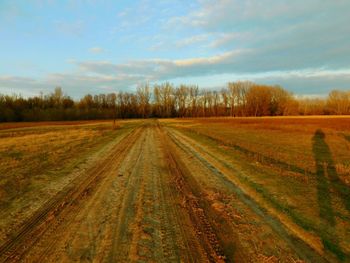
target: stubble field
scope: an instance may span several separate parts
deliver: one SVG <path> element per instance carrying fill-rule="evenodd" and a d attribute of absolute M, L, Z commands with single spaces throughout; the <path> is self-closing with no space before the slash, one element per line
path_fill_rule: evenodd
<path fill-rule="evenodd" d="M 59 262 L 83 261 L 94 262 L 348 262 L 350 258 L 350 117 L 299 117 L 295 118 L 218 118 L 139 120 L 118 121 L 114 128 L 111 122 L 50 123 L 0 124 L 0 261 Z"/>

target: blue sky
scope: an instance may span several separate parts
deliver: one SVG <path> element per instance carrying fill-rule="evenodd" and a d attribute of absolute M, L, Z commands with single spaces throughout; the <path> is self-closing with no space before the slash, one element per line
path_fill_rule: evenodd
<path fill-rule="evenodd" d="M 143 0 L 138 1 L 78 0 L 0 0 L 0 93 L 17 93 L 27 96 L 50 92 L 56 86 L 61 86 L 67 94 L 77 98 L 87 93 L 91 94 L 134 90 L 137 85 L 148 82 L 152 84 L 169 81 L 175 84 L 197 84 L 203 88 L 222 88 L 228 81 L 247 80 L 268 84 L 278 84 L 299 95 L 325 95 L 332 89 L 350 89 L 350 0 L 298 0 L 292 1 L 278 0 L 200 0 L 196 1 L 174 0 L 155 1 Z"/>

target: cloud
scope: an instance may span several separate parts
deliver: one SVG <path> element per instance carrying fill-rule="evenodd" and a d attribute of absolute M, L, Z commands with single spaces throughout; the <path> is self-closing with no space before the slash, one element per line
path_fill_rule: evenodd
<path fill-rule="evenodd" d="M 11 76 L 0 76 L 0 83 L 1 93 L 9 94 L 16 93 L 25 96 L 33 96 L 38 95 L 42 92 L 47 93 L 52 92 L 54 87 L 60 86 L 71 96 L 78 98 L 88 93 L 93 94 L 126 91 L 134 91 L 136 85 L 145 82 L 155 83 L 163 81 L 170 81 L 176 84 L 197 84 L 203 82 L 199 87 L 211 88 L 215 87 L 217 88 L 225 86 L 228 81 L 248 80 L 259 83 L 273 85 L 280 85 L 284 87 L 298 95 L 311 94 L 325 96 L 332 89 L 338 89 L 349 90 L 350 86 L 350 69 L 336 70 L 312 69 L 297 71 L 281 71 L 247 74 L 213 74 L 205 76 L 199 75 L 195 77 L 188 75 L 185 77 L 179 73 L 179 68 L 188 67 L 202 62 L 197 61 L 182 63 L 176 67 L 178 63 L 160 60 L 153 63 L 158 64 L 159 70 L 155 65 L 151 68 L 141 61 L 136 68 L 146 67 L 142 70 L 149 73 L 144 75 L 137 74 L 135 69 L 133 74 L 121 72 L 113 75 L 93 75 L 91 71 L 71 73 L 61 73 L 49 74 L 43 78 L 39 79 Z M 130 63 L 128 66 L 124 66 L 124 70 L 127 71 L 127 67 L 132 67 Z M 123 67 L 111 64 L 112 67 Z"/>
<path fill-rule="evenodd" d="M 306 2 L 301 0 L 290 1 L 284 0 L 279 1 L 271 0 L 251 0 L 247 1 L 235 0 L 199 0 L 200 8 L 194 10 L 186 15 L 169 18 L 168 23 L 173 26 L 183 24 L 187 26 L 195 26 L 203 27 L 211 31 L 222 31 L 236 29 L 242 26 L 246 28 L 252 27 L 262 27 L 268 24 L 272 21 L 287 22 L 291 19 L 296 19 L 300 18 L 305 20 L 317 18 L 320 14 L 325 15 L 332 15 L 332 11 L 343 11 L 343 15 L 348 12 L 343 8 L 349 7 L 349 2 L 345 0 L 334 1 L 330 0 L 321 1 L 315 0 L 310 0 Z M 248 26 L 244 24 L 248 22 Z"/>
<path fill-rule="evenodd" d="M 40 92 L 49 93 L 57 86 L 62 87 L 64 91 L 75 98 L 79 98 L 83 95 L 90 93 L 94 94 L 103 93 L 123 91 L 131 91 L 134 85 L 143 81 L 143 78 L 131 75 L 123 74 L 115 76 L 100 75 L 90 76 L 85 74 L 75 73 L 56 73 L 52 74 L 49 74 L 42 78 L 38 79 L 24 77 L 10 76 L 0 76 L 0 94 L 19 94 L 25 96 L 38 96 Z"/>
<path fill-rule="evenodd" d="M 238 46 L 243 43 L 247 43 L 254 39 L 254 35 L 250 32 L 231 32 L 229 33 L 225 32 L 223 33 L 212 33 L 212 38 L 215 40 L 213 40 L 209 43 L 208 47 L 216 49 L 217 48 L 232 48 L 236 46 Z"/>
<path fill-rule="evenodd" d="M 201 35 L 196 35 L 183 39 L 179 40 L 176 42 L 176 46 L 180 48 L 185 47 L 196 44 L 206 41 L 208 39 L 208 35 L 206 34 L 199 34 Z"/>
<path fill-rule="evenodd" d="M 76 67 L 70 72 L 49 74 L 38 80 L 21 78 L 14 76 L 0 78 L 0 88 L 9 90 L 16 87 L 45 89 L 57 85 L 71 88 L 73 93 L 99 92 L 107 88 L 125 90 L 131 89 L 136 83 L 149 81 L 153 82 L 177 79 L 186 81 L 191 78 L 196 80 L 199 85 L 210 83 L 214 85 L 236 79 L 245 78 L 268 84 L 280 84 L 297 93 L 302 93 L 308 88 L 313 91 L 322 93 L 331 88 L 345 88 L 349 82 L 350 52 L 350 18 L 348 11 L 350 7 L 350 0 L 340 0 L 279 1 L 271 0 L 199 0 L 185 8 L 172 8 L 171 0 L 155 4 L 148 0 L 143 0 L 127 7 L 119 13 L 113 11 L 113 18 L 116 23 L 110 30 L 110 35 L 117 35 L 122 45 L 133 48 L 132 57 L 139 56 L 139 59 L 121 61 L 88 61 L 77 58 L 69 62 Z M 59 32 L 71 36 L 80 36 L 86 31 L 89 19 L 73 21 L 57 21 L 53 23 Z M 102 47 L 91 47 L 88 51 L 96 55 L 105 51 Z"/>
<path fill-rule="evenodd" d="M 219 54 L 214 56 L 206 57 L 170 60 L 166 59 L 155 59 L 133 60 L 118 64 L 107 61 L 71 61 L 78 69 L 73 73 L 60 73 L 50 74 L 39 80 L 28 78 L 12 76 L 0 76 L 0 88 L 8 94 L 13 88 L 25 95 L 39 94 L 39 91 L 47 91 L 56 86 L 61 86 L 75 97 L 88 93 L 95 93 L 118 91 L 132 91 L 137 84 L 148 82 L 153 83 L 165 81 L 173 81 L 177 83 L 195 83 L 207 87 L 223 87 L 228 81 L 248 80 L 260 83 L 274 85 L 281 85 L 297 94 L 326 94 L 332 89 L 350 89 L 350 68 L 337 69 L 317 68 L 311 68 L 299 70 L 282 70 L 268 71 L 231 73 L 239 72 L 240 60 L 250 54 L 251 50 L 238 50 Z"/>
<path fill-rule="evenodd" d="M 205 76 L 189 77 L 180 77 L 171 81 L 176 84 L 187 83 L 194 84 L 203 83 L 199 86 L 202 88 L 213 88 L 222 89 L 228 82 L 237 81 L 250 81 L 263 84 L 272 85 L 279 85 L 299 96 L 308 95 L 312 94 L 314 96 L 326 96 L 331 89 L 350 90 L 350 69 L 336 70 L 314 69 L 305 69 L 307 70 L 287 71 L 278 71 L 258 73 L 234 74 L 235 73 L 213 74 Z"/>
<path fill-rule="evenodd" d="M 189 78 L 197 77 L 204 78 L 213 75 L 227 74 L 236 77 L 248 78 L 264 81 L 266 78 L 270 80 L 275 79 L 275 84 L 286 84 L 289 89 L 293 90 L 293 86 L 288 84 L 294 82 L 297 86 L 294 88 L 299 92 L 298 86 L 306 87 L 298 80 L 303 80 L 307 83 L 314 83 L 313 86 L 319 85 L 325 87 L 327 84 L 329 88 L 335 87 L 339 77 L 341 83 L 340 88 L 346 88 L 342 80 L 347 79 L 350 74 L 349 67 L 335 68 L 313 66 L 315 67 L 296 67 L 297 59 L 292 65 L 280 63 L 272 63 L 266 65 L 269 61 L 269 56 L 263 57 L 254 49 L 242 49 L 240 50 L 233 50 L 206 57 L 198 57 L 182 59 L 154 59 L 132 60 L 122 63 L 113 63 L 109 61 L 88 61 L 74 62 L 82 74 L 92 74 L 114 76 L 124 75 L 125 76 L 133 77 L 139 81 L 165 81 L 177 78 Z M 261 62 L 255 59 L 260 56 Z M 200 78 L 197 83 L 201 83 Z M 327 80 L 323 84 L 322 80 Z M 333 80 L 334 85 L 331 84 Z"/>
<path fill-rule="evenodd" d="M 39 80 L 27 77 L 9 76 L 1 76 L 0 74 L 0 93 L 7 94 L 20 94 L 24 96 L 29 96 L 38 95 L 40 91 L 45 91 L 47 87 Z"/>
<path fill-rule="evenodd" d="M 202 30 L 203 34 L 210 35 L 207 46 L 215 51 L 220 50 L 228 51 L 246 49 L 252 50 L 241 58 L 239 68 L 232 67 L 235 62 L 230 63 L 229 69 L 233 72 L 253 72 L 277 70 L 290 70 L 321 67 L 338 68 L 348 67 L 350 59 L 350 27 L 346 26 L 350 23 L 348 12 L 350 8 L 350 2 L 345 0 L 333 1 L 327 0 L 323 1 L 311 0 L 306 2 L 299 0 L 294 1 L 252 0 L 248 1 L 230 0 L 200 0 L 200 7 L 182 16 L 171 17 L 167 23 L 168 29 L 187 30 L 190 28 L 194 31 Z"/>
<path fill-rule="evenodd" d="M 99 47 L 93 47 L 89 49 L 89 52 L 95 54 L 99 54 L 104 52 L 105 50 L 103 48 Z"/>
<path fill-rule="evenodd" d="M 74 62 L 78 67 L 81 72 L 92 74 L 112 75 L 127 74 L 131 74 L 137 76 L 142 76 L 148 80 L 150 79 L 155 80 L 164 80 L 176 77 L 179 77 L 205 75 L 216 73 L 226 73 L 232 71 L 229 69 L 236 67 L 238 70 L 240 58 L 246 53 L 249 53 L 249 50 L 236 50 L 216 55 L 215 56 L 181 59 L 172 60 L 166 59 L 153 59 L 133 60 L 123 63 L 117 64 L 107 61 L 92 61 Z"/>
<path fill-rule="evenodd" d="M 84 21 L 80 20 L 76 20 L 78 21 L 70 21 L 72 22 L 66 21 L 55 21 L 54 23 L 57 31 L 63 34 L 71 36 L 78 36 L 78 37 L 82 36 L 83 33 L 85 29 L 85 25 Z"/>
<path fill-rule="evenodd" d="M 52 86 L 56 86 L 69 87 L 69 89 L 74 91 L 74 94 L 85 93 L 89 92 L 94 93 L 106 92 L 105 90 L 126 91 L 130 89 L 134 84 L 140 82 L 141 80 L 139 77 L 131 75 L 125 74 L 119 74 L 114 76 L 108 75 L 96 75 L 92 76 L 84 74 L 76 73 L 75 74 L 71 73 L 64 74 L 62 73 L 58 73 L 54 74 L 50 74 L 42 81 Z"/>
<path fill-rule="evenodd" d="M 313 94 L 317 96 L 322 95 L 324 96 L 328 94 L 330 90 L 334 89 L 349 90 L 350 88 L 350 69 L 340 70 L 336 70 L 311 69 L 307 70 L 290 72 L 280 72 L 276 74 L 272 74 L 269 76 L 263 76 L 255 78 L 252 78 L 252 80 L 260 83 L 273 84 L 277 84 L 282 86 L 292 91 L 296 94 L 302 95 L 305 94 Z"/>

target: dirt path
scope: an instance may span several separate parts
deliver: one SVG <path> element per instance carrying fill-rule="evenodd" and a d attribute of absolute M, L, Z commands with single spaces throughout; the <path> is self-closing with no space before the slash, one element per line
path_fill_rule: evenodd
<path fill-rule="evenodd" d="M 271 217 L 247 197 L 233 190 L 228 180 L 222 179 L 220 166 L 195 144 L 181 135 L 160 126 L 157 121 L 145 121 L 143 126 L 134 130 L 119 143 L 107 158 L 101 161 L 50 200 L 40 209 L 5 243 L 0 246 L 0 262 L 18 261 L 41 262 L 70 262 L 74 261 L 93 262 L 256 262 L 296 262 L 301 258 L 313 260 L 322 258 L 317 252 L 292 236 L 279 222 L 270 223 Z"/>

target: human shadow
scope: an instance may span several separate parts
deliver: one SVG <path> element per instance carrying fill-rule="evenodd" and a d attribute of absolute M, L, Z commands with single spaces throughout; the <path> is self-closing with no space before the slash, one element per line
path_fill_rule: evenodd
<path fill-rule="evenodd" d="M 330 183 L 327 177 L 327 173 L 329 176 L 329 168 L 332 164 L 334 166 L 330 150 L 325 140 L 325 135 L 322 130 L 317 130 L 313 137 L 313 148 L 312 148 L 316 165 L 316 173 L 317 185 L 318 201 L 320 212 L 320 217 L 326 221 L 329 225 L 334 226 L 335 222 L 334 213 L 331 202 L 330 187 Z"/>
<path fill-rule="evenodd" d="M 346 140 L 350 142 L 350 135 L 344 135 L 346 134 L 343 135 Z"/>
<path fill-rule="evenodd" d="M 325 222 L 329 229 L 321 232 L 321 236 L 324 246 L 337 255 L 338 259 L 342 261 L 347 257 L 339 246 L 339 242 L 337 238 L 328 227 L 332 227 L 336 224 L 334 212 L 331 201 L 331 193 L 330 189 L 334 190 L 341 199 L 346 209 L 350 211 L 350 188 L 341 181 L 337 173 L 330 149 L 325 140 L 325 135 L 323 131 L 319 129 L 315 133 L 313 137 L 313 151 L 316 167 L 318 201 L 320 212 L 320 216 Z"/>
<path fill-rule="evenodd" d="M 317 130 L 313 138 L 313 147 L 314 157 L 316 162 L 317 168 L 317 176 L 320 177 L 322 172 L 328 175 L 330 187 L 335 190 L 340 198 L 341 198 L 344 205 L 347 210 L 350 211 L 350 187 L 345 184 L 338 176 L 334 162 L 332 158 L 330 150 L 328 146 L 325 141 L 325 135 L 321 130 Z M 346 136 L 346 139 L 350 141 L 350 136 Z M 323 163 L 323 167 L 321 167 Z"/>

